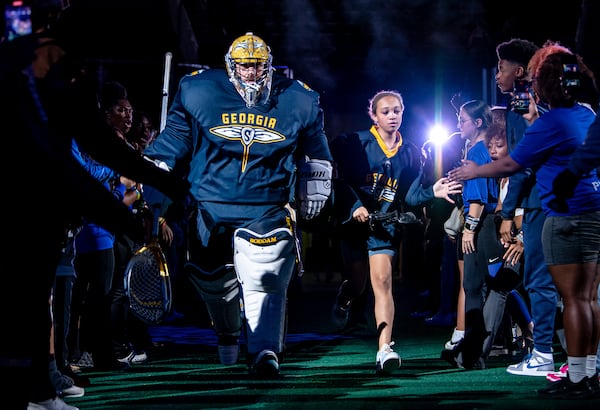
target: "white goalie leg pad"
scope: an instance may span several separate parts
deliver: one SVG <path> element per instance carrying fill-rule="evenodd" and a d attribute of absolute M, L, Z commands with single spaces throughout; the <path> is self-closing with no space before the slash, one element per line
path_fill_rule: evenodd
<path fill-rule="evenodd" d="M 234 232 L 234 264 L 242 289 L 248 351 L 249 355 L 267 349 L 279 353 L 283 351 L 286 320 L 286 307 L 287 289 L 295 268 L 297 253 L 295 247 L 295 239 L 290 229 L 284 228 L 277 228 L 265 234 L 259 234 L 248 229 L 240 228 Z"/>
<path fill-rule="evenodd" d="M 233 265 L 229 264 L 220 267 L 211 272 L 206 272 L 193 263 L 186 263 L 185 268 L 189 275 L 190 280 L 198 291 L 206 306 L 217 335 L 224 334 L 238 336 L 241 334 L 241 315 L 239 293 L 239 283 Z"/>

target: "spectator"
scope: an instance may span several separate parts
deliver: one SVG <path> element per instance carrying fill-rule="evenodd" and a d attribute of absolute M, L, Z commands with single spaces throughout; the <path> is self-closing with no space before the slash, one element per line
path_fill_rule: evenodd
<path fill-rule="evenodd" d="M 507 372 L 517 375 L 534 376 L 544 376 L 550 371 L 554 371 L 554 362 L 552 352 L 558 297 L 557 291 L 539 248 L 542 249 L 542 230 L 545 218 L 535 181 L 536 175 L 531 169 L 523 168 L 509 176 L 508 188 L 500 214 L 502 218 L 500 229 L 501 239 L 506 243 L 511 242 L 515 229 L 514 221 L 516 209 L 522 208 L 524 212 L 521 226 L 525 243 L 524 254 L 524 268 L 523 286 L 527 293 L 531 308 L 531 314 L 534 324 L 533 335 L 534 347 L 531 353 L 525 356 L 521 362 L 507 367 Z M 539 48 L 533 43 L 524 39 L 513 39 L 497 45 L 498 70 L 496 77 L 497 86 L 502 93 L 512 96 L 515 81 L 531 79 L 527 69 L 529 62 Z M 509 153 L 517 146 L 529 124 L 522 115 L 510 108 L 506 118 Z M 541 103 L 537 112 L 544 113 L 546 109 Z"/>
<path fill-rule="evenodd" d="M 49 299 L 58 263 L 65 230 L 72 221 L 84 216 L 116 231 L 140 235 L 142 230 L 129 211 L 83 169 L 71 155 L 71 139 L 76 138 L 87 151 L 126 174 L 149 181 L 174 197 L 186 185 L 142 158 L 123 143 L 99 122 L 96 96 L 89 86 L 91 80 L 69 52 L 53 62 L 44 77 L 35 77 L 32 64 L 35 54 L 54 19 L 62 10 L 62 2 L 50 2 L 51 9 L 32 4 L 32 17 L 39 18 L 44 31 L 0 43 L 0 87 L 3 91 L 0 106 L 0 120 L 12 126 L 12 137 L 6 141 L 5 149 L 11 153 L 27 153 L 15 163 L 4 163 L 4 175 L 15 173 L 26 176 L 33 169 L 44 170 L 36 176 L 36 195 L 40 198 L 52 198 L 52 217 L 40 217 L 40 201 L 10 201 L 5 204 L 7 214 L 6 229 L 14 233 L 5 250 L 8 256 L 5 271 L 24 273 L 6 276 L 4 284 L 10 290 L 0 302 L 3 311 L 12 313 L 5 318 L 2 330 L 11 335 L 0 340 L 0 369 L 5 376 L 1 390 L 5 408 L 25 409 L 29 402 L 38 407 L 61 406 L 66 409 L 76 409 L 59 399 L 49 377 L 48 360 L 50 336 L 50 318 Z M 35 232 L 35 256 L 22 244 L 31 243 L 31 232 Z M 23 261 L 28 261 L 27 269 L 23 270 Z M 32 386 L 37 388 L 32 395 Z"/>
<path fill-rule="evenodd" d="M 515 213 L 515 230 L 513 234 L 513 240 L 509 243 L 503 243 L 497 230 L 491 230 L 487 232 L 491 241 L 496 241 L 499 252 L 506 249 L 502 258 L 496 261 L 488 259 L 487 294 L 483 310 L 485 324 L 488 335 L 484 341 L 482 355 L 484 359 L 490 354 L 498 331 L 502 322 L 506 317 L 505 313 L 508 298 L 517 299 L 510 306 L 520 307 L 524 310 L 513 309 L 513 317 L 519 325 L 523 336 L 522 340 L 523 348 L 529 348 L 528 343 L 532 342 L 531 332 L 533 325 L 527 306 L 515 288 L 522 283 L 522 262 L 523 248 L 522 235 L 517 234 L 521 230 L 523 209 L 517 209 Z M 488 131 L 487 140 L 490 157 L 495 161 L 508 155 L 508 148 L 506 135 L 505 108 L 497 106 L 492 108 L 493 123 Z M 499 179 L 499 195 L 498 202 L 495 212 L 495 224 L 498 228 L 500 224 L 497 216 L 502 208 L 502 203 L 507 191 L 509 181 L 507 177 Z M 505 340 L 507 347 L 512 348 L 512 331 L 510 340 Z"/>
<path fill-rule="evenodd" d="M 523 167 L 536 169 L 536 181 L 546 218 L 543 231 L 543 253 L 547 265 L 565 306 L 563 315 L 568 357 L 568 376 L 540 390 L 541 395 L 560 398 L 590 398 L 600 396 L 600 390 L 596 368 L 596 359 L 600 329 L 600 307 L 596 301 L 598 282 L 598 262 L 600 258 L 600 191 L 594 188 L 599 182 L 595 171 L 583 175 L 575 190 L 573 197 L 567 200 L 565 209 L 555 210 L 550 205 L 555 196 L 552 192 L 552 182 L 555 175 L 565 169 L 571 156 L 584 140 L 588 129 L 594 118 L 594 113 L 590 108 L 578 103 L 586 80 L 593 78 L 582 60 L 568 50 L 564 51 L 546 43 L 531 59 L 529 71 L 534 79 L 533 88 L 537 98 L 549 105 L 549 111 L 540 116 L 534 98 L 530 97 L 529 112 L 523 116 L 533 123 L 526 131 L 523 138 L 509 156 L 488 165 L 479 167 L 469 161 L 451 173 L 452 178 L 463 180 L 479 176 L 508 175 Z"/>
<path fill-rule="evenodd" d="M 600 116 L 596 112 L 596 117 L 594 121 L 590 126 L 584 143 L 578 147 L 572 156 L 566 169 L 557 176 L 553 183 L 553 192 L 556 196 L 555 206 L 566 206 L 566 200 L 573 197 L 576 187 L 580 180 L 580 177 L 590 172 L 595 168 L 597 174 L 600 168 Z M 559 377 L 566 377 L 568 369 L 568 364 L 564 364 L 560 367 L 558 372 L 550 373 L 546 377 L 551 381 L 557 381 Z M 600 372 L 600 343 L 597 350 L 596 366 L 597 371 Z M 598 303 L 600 303 L 600 283 L 598 289 Z M 562 347 L 567 350 L 566 342 Z"/>
<path fill-rule="evenodd" d="M 465 333 L 460 345 L 451 351 L 446 350 L 441 353 L 452 365 L 454 360 L 459 367 L 470 368 L 484 368 L 485 364 L 482 358 L 482 346 L 487 334 L 483 313 L 484 300 L 486 291 L 485 282 L 488 260 L 502 256 L 502 250 L 498 248 L 495 233 L 494 211 L 497 205 L 498 191 L 497 181 L 493 178 L 480 178 L 464 182 L 463 195 L 465 222 L 459 247 L 464 256 L 464 268 L 462 285 L 465 293 L 464 317 L 465 321 Z M 487 147 L 487 134 L 492 124 L 492 111 L 488 104 L 480 100 L 472 100 L 461 105 L 458 117 L 458 124 L 463 138 L 468 141 L 467 146 L 466 158 L 481 164 L 486 164 L 492 161 Z"/>
<path fill-rule="evenodd" d="M 76 274 L 73 267 L 74 251 L 74 237 L 79 228 L 79 224 L 74 224 L 66 229 L 60 261 L 56 273 L 56 277 L 52 293 L 52 331 L 54 336 L 51 340 L 51 352 L 54 344 L 54 358 L 50 363 L 51 372 L 54 372 L 53 382 L 59 396 L 75 396 L 84 394 L 83 388 L 91 383 L 89 379 L 73 372 L 69 365 L 69 353 L 68 336 L 70 321 L 72 298 L 72 292 L 76 278 Z"/>
<path fill-rule="evenodd" d="M 149 238 L 144 241 L 137 241 L 126 235 L 117 234 L 114 241 L 113 250 L 115 263 L 112 284 L 110 291 L 110 315 L 112 342 L 112 349 L 117 361 L 125 365 L 144 363 L 148 358 L 147 351 L 151 345 L 151 339 L 147 324 L 129 313 L 129 302 L 125 293 L 124 284 L 125 273 L 127 266 L 135 251 L 141 247 Z M 126 89 L 122 84 L 113 81 L 104 84 L 101 99 L 101 107 L 105 114 L 106 123 L 115 130 L 117 135 L 141 153 L 146 143 L 146 138 L 131 139 L 131 131 L 133 130 L 135 113 L 130 103 Z M 123 197 L 123 201 L 140 220 L 141 224 L 149 227 L 151 223 L 151 218 L 144 205 L 143 196 L 143 186 L 135 181 L 123 178 L 113 187 L 119 191 L 118 195 Z M 144 136 L 152 131 L 144 129 L 152 123 L 146 123 L 137 124 Z M 143 118 L 137 120 L 142 122 Z"/>
<path fill-rule="evenodd" d="M 111 305 L 110 296 L 115 266 L 114 247 L 114 233 L 89 220 L 85 219 L 75 238 L 75 250 L 74 267 L 78 278 L 74 283 L 69 336 L 69 343 L 71 354 L 79 356 L 70 358 L 78 368 L 83 369 L 93 367 L 98 370 L 118 370 L 124 367 L 116 358 L 112 351 L 111 336 Z M 113 180 L 120 179 L 113 170 L 99 163 L 84 153 L 80 152 L 74 141 L 73 153 L 92 175 L 104 184 L 106 190 L 114 193 L 115 197 L 122 197 L 119 190 L 113 190 Z"/>

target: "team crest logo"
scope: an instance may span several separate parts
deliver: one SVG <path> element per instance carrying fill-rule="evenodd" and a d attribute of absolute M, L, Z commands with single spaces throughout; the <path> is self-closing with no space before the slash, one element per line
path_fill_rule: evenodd
<path fill-rule="evenodd" d="M 244 151 L 243 150 L 242 166 L 241 173 L 245 172 L 249 155 L 250 148 L 254 143 L 265 144 L 269 144 L 279 142 L 285 140 L 285 137 L 281 134 L 275 131 L 260 127 L 244 125 L 227 125 L 210 128 L 210 132 L 227 140 L 238 141 L 242 144 Z"/>

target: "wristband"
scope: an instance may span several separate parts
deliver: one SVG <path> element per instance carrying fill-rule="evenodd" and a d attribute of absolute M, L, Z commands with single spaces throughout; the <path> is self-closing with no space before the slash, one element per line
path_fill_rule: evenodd
<path fill-rule="evenodd" d="M 523 230 L 519 230 L 518 234 L 514 237 L 517 239 L 521 242 L 524 243 L 524 239 Z"/>
<path fill-rule="evenodd" d="M 477 227 L 480 220 L 480 218 L 477 218 L 470 215 L 465 216 L 465 228 L 470 231 L 475 231 Z"/>

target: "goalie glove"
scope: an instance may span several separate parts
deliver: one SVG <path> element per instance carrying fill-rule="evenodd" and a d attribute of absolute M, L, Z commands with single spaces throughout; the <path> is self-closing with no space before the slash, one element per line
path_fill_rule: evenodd
<path fill-rule="evenodd" d="M 309 220 L 319 215 L 331 193 L 332 175 L 333 168 L 329 161 L 324 160 L 312 159 L 305 156 L 298 166 L 298 195 L 300 216 L 305 219 Z"/>

